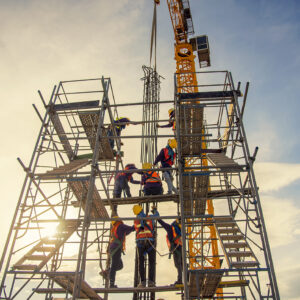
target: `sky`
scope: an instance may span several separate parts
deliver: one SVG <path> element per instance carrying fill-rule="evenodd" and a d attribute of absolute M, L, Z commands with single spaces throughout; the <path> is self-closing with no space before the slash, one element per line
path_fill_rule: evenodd
<path fill-rule="evenodd" d="M 0 138 L 1 198 L 0 223 L 1 229 L 0 244 L 2 248 L 25 175 L 15 157 L 20 157 L 27 165 L 41 124 L 31 104 L 35 103 L 39 109 L 43 109 L 37 91 L 41 90 L 47 102 L 54 85 L 63 80 L 98 77 L 103 75 L 111 78 L 117 103 L 122 103 L 141 100 L 143 89 L 140 79 L 143 75 L 141 67 L 149 64 L 150 33 L 152 16 L 152 0 L 54 0 L 48 1 L 26 0 L 0 0 L 0 99 L 1 103 L 0 118 Z M 300 165 L 300 144 L 298 124 L 300 107 L 298 99 L 300 56 L 300 2 L 290 0 L 258 0 L 248 1 L 226 0 L 190 0 L 191 9 L 196 35 L 207 34 L 210 42 L 212 70 L 231 70 L 235 82 L 241 81 L 243 87 L 248 80 L 250 85 L 244 118 L 244 122 L 251 151 L 258 145 L 259 149 L 255 167 L 280 292 L 282 299 L 294 300 L 299 299 L 300 264 L 298 260 L 300 244 L 300 203 L 299 199 Z M 161 99 L 173 99 L 173 75 L 175 68 L 173 49 L 173 34 L 165 0 L 158 8 L 158 34 L 157 61 L 158 71 L 165 79 L 162 84 Z M 140 152 L 138 147 L 132 157 Z"/>

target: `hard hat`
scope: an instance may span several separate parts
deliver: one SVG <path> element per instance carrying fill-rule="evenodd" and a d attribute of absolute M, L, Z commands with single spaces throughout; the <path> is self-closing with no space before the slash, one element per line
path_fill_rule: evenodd
<path fill-rule="evenodd" d="M 151 169 L 152 168 L 152 164 L 148 162 L 146 162 L 142 164 L 142 168 L 145 169 Z"/>
<path fill-rule="evenodd" d="M 139 205 L 137 204 L 133 206 L 133 212 L 136 216 L 137 215 L 144 209 Z"/>
<path fill-rule="evenodd" d="M 172 108 L 168 110 L 168 114 L 170 115 L 173 111 L 174 113 L 174 108 Z"/>
<path fill-rule="evenodd" d="M 177 148 L 177 143 L 176 139 L 169 139 L 168 141 L 168 145 L 172 148 Z"/>
<path fill-rule="evenodd" d="M 125 166 L 125 170 L 136 169 L 137 169 L 135 165 L 136 164 L 126 164 Z"/>
<path fill-rule="evenodd" d="M 117 222 L 121 220 L 112 220 L 111 223 L 113 225 Z M 120 216 L 116 215 L 111 218 L 120 218 L 118 217 Z"/>

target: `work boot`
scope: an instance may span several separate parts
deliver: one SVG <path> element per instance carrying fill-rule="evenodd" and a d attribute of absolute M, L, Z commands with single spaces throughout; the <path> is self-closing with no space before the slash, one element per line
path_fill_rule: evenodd
<path fill-rule="evenodd" d="M 117 284 L 116 286 L 115 284 L 111 282 L 109 288 L 117 288 Z"/>
<path fill-rule="evenodd" d="M 155 287 L 155 282 L 154 282 L 150 280 L 148 282 L 148 287 Z"/>
<path fill-rule="evenodd" d="M 146 283 L 147 282 L 143 281 L 142 282 L 141 281 L 137 287 L 139 288 L 143 288 L 146 287 Z"/>
<path fill-rule="evenodd" d="M 181 279 L 180 279 L 176 281 L 175 281 L 173 285 L 175 286 L 178 285 L 182 285 L 183 283 Z"/>

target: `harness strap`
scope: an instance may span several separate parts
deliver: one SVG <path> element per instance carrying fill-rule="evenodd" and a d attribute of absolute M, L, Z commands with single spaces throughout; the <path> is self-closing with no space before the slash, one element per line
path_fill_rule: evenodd
<path fill-rule="evenodd" d="M 120 239 L 116 238 L 115 239 L 113 242 L 115 242 L 119 245 L 115 248 L 114 248 L 112 252 L 110 252 L 110 256 L 112 257 L 117 251 L 118 249 L 122 247 L 123 244 Z"/>

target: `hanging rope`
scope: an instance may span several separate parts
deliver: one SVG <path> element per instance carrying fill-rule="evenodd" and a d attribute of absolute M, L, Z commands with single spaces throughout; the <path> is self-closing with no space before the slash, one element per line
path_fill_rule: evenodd
<path fill-rule="evenodd" d="M 150 239 L 146 239 L 148 242 L 149 240 L 149 242 L 152 247 L 158 254 L 158 255 L 162 257 L 165 256 L 173 254 L 179 246 L 179 244 L 177 244 L 175 248 L 164 254 L 161 254 L 153 244 Z"/>
<path fill-rule="evenodd" d="M 156 71 L 156 51 L 157 33 L 157 21 L 156 2 L 154 2 L 154 8 L 153 15 L 152 26 L 151 37 L 150 54 L 150 66 L 151 66 L 153 50 L 153 45 L 154 47 L 154 71 Z"/>

